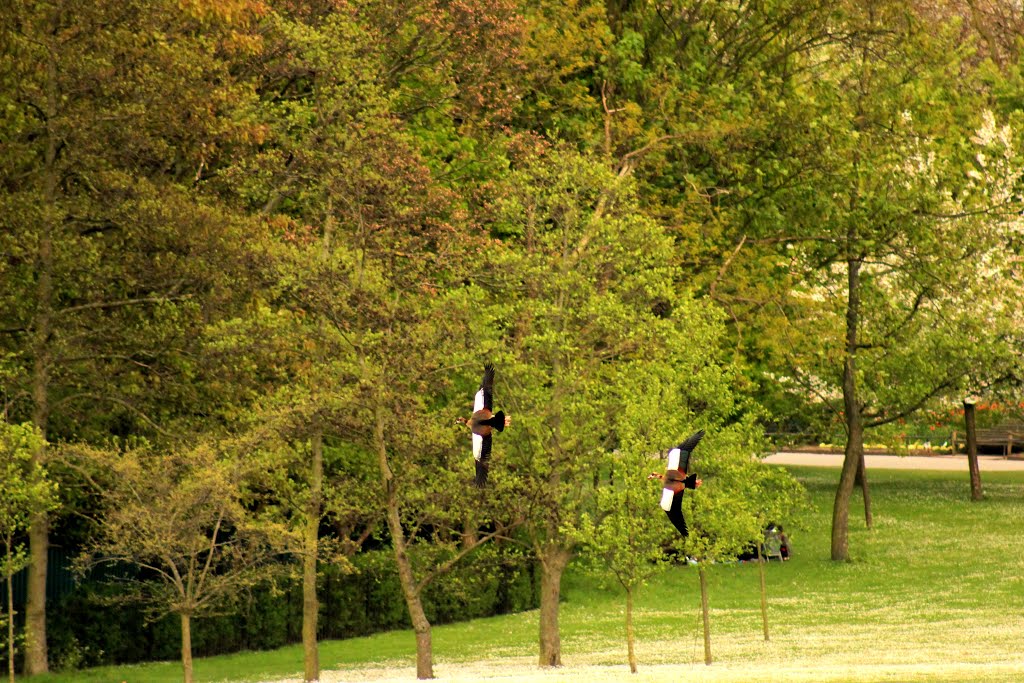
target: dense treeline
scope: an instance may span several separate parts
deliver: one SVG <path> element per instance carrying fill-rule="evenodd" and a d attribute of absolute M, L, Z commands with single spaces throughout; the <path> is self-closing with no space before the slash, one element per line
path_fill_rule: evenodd
<path fill-rule="evenodd" d="M 1012 389 L 1018 373 L 1022 70 L 1020 9 L 992 0 L 557 2 L 410 0 L 13 0 L 0 7 L 0 389 L 6 423 L 32 432 L 5 437 L 5 456 L 25 474 L 20 516 L 6 513 L 8 574 L 27 564 L 24 671 L 48 670 L 47 545 L 73 549 L 85 574 L 106 563 L 140 568 L 116 593 L 178 623 L 189 680 L 191 619 L 237 607 L 237 597 L 281 581 L 302 593 L 302 624 L 307 680 L 314 680 L 324 566 L 356 574 L 365 548 L 386 548 L 418 645 L 418 674 L 431 677 L 430 629 L 436 593 L 494 552 L 514 552 L 536 563 L 540 664 L 559 665 L 558 600 L 562 570 L 579 554 L 600 554 L 625 577 L 602 526 L 659 549 L 668 531 L 630 523 L 633 495 L 655 497 L 631 472 L 697 427 L 709 432 L 700 467 L 707 481 L 684 550 L 704 561 L 736 552 L 800 497 L 792 484 L 753 466 L 767 427 L 844 436 L 848 447 L 835 505 L 831 557 L 846 560 L 850 493 L 863 472 L 864 429 L 893 426 L 951 397 Z M 515 421 L 497 443 L 487 490 L 473 490 L 469 436 L 452 425 L 469 408 L 485 361 L 498 367 L 496 399 Z"/>

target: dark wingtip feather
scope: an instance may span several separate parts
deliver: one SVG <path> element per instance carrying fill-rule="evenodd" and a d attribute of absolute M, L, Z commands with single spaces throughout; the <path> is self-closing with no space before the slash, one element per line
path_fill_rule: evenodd
<path fill-rule="evenodd" d="M 493 386 L 495 370 L 492 364 L 489 363 L 484 366 L 484 373 L 481 382 L 481 386 L 485 388 L 489 388 Z"/>
<path fill-rule="evenodd" d="M 689 472 L 689 463 L 691 454 L 705 434 L 705 431 L 702 429 L 692 435 L 679 445 L 680 452 L 680 460 L 679 467 L 684 472 Z"/>
<path fill-rule="evenodd" d="M 484 366 L 484 374 L 481 383 L 481 388 L 483 392 L 484 405 L 489 411 L 493 409 L 492 397 L 494 381 L 494 367 L 489 363 Z"/>
<path fill-rule="evenodd" d="M 704 436 L 706 431 L 702 429 L 690 436 L 679 445 L 679 450 L 686 452 L 692 452 Z"/>
<path fill-rule="evenodd" d="M 481 488 L 485 486 L 487 481 L 488 471 L 489 468 L 487 464 L 476 460 L 476 469 L 474 483 L 476 487 Z"/>

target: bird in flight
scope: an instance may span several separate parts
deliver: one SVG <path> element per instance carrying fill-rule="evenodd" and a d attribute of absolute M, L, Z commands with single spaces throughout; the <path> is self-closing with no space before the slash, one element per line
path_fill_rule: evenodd
<path fill-rule="evenodd" d="M 704 435 L 704 430 L 700 430 L 685 440 L 680 445 L 669 450 L 667 470 L 664 474 L 652 472 L 647 479 L 657 479 L 663 482 L 663 486 L 660 505 L 665 511 L 669 519 L 684 538 L 688 536 L 688 528 L 681 507 L 685 489 L 695 489 L 701 485 L 702 481 L 693 474 L 687 474 L 691 454 Z"/>
<path fill-rule="evenodd" d="M 457 423 L 469 426 L 472 433 L 473 454 L 476 468 L 475 483 L 479 488 L 486 484 L 490 461 L 492 432 L 496 431 L 501 432 L 511 424 L 511 419 L 501 411 L 493 412 L 493 399 L 494 367 L 488 363 L 484 368 L 484 372 L 479 389 L 475 395 L 473 413 L 468 419 L 461 417 L 456 418 Z"/>

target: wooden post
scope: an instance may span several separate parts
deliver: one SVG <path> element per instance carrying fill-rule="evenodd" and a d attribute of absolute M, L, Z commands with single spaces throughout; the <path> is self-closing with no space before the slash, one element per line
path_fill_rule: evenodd
<path fill-rule="evenodd" d="M 977 453 L 977 438 L 975 416 L 975 402 L 971 399 L 965 399 L 963 403 L 964 407 L 966 434 L 966 444 L 970 476 L 971 496 L 972 501 L 978 501 L 983 499 Z"/>
<path fill-rule="evenodd" d="M 627 652 L 628 662 L 631 673 L 636 674 L 638 670 L 635 649 L 635 639 L 633 621 L 634 588 L 626 588 L 626 622 Z"/>
<path fill-rule="evenodd" d="M 766 568 L 765 570 L 766 559 L 762 553 L 762 543 L 757 543 L 757 559 L 759 566 L 760 587 L 761 597 L 761 608 L 764 638 L 766 642 L 770 640 L 768 616 L 766 580 Z"/>
<path fill-rule="evenodd" d="M 713 662 L 711 650 L 709 610 L 708 588 L 704 563 L 700 562 L 698 566 L 698 571 L 701 593 L 701 601 L 703 625 L 704 642 L 705 664 L 710 666 Z"/>

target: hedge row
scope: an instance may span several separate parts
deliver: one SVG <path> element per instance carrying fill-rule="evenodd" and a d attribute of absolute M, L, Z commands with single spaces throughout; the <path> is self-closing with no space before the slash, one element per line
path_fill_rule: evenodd
<path fill-rule="evenodd" d="M 148 624 L 140 606 L 109 603 L 110 585 L 83 582 L 71 593 L 48 606 L 48 632 L 52 667 L 60 670 L 107 664 L 176 659 L 180 656 L 180 630 L 177 616 L 167 616 Z M 480 549 L 451 572 L 434 582 L 424 593 L 424 605 L 430 622 L 438 624 L 535 608 L 538 604 L 538 576 L 534 563 L 506 548 L 491 545 Z M 319 638 L 338 639 L 411 626 L 390 550 L 362 551 L 352 559 L 358 571 L 347 575 L 334 566 L 321 566 L 318 587 L 321 604 Z M 251 592 L 231 615 L 195 619 L 192 626 L 193 652 L 197 657 L 248 650 L 266 650 L 301 641 L 302 597 L 299 579 L 289 579 Z"/>

